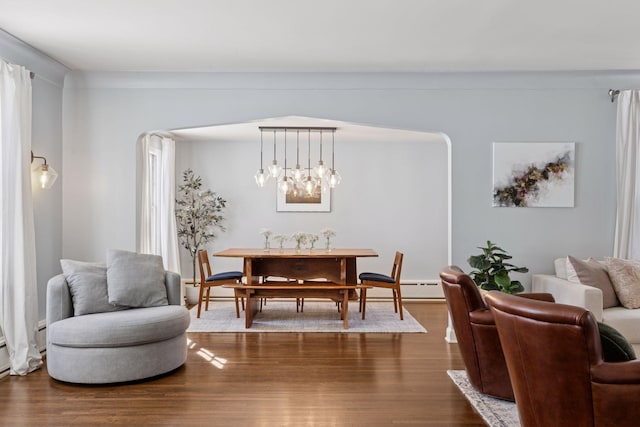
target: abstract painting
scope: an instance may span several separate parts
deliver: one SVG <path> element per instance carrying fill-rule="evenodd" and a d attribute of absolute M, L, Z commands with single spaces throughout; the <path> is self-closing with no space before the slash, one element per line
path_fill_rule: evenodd
<path fill-rule="evenodd" d="M 575 143 L 511 143 L 501 142 L 493 144 L 493 206 L 498 207 L 574 207 Z"/>

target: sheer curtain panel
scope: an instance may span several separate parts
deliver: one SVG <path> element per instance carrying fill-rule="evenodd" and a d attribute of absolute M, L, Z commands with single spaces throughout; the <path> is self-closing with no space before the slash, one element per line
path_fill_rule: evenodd
<path fill-rule="evenodd" d="M 616 132 L 616 167 L 617 189 L 617 207 L 614 249 L 614 257 L 629 259 L 640 259 L 640 210 L 638 204 L 640 200 L 638 192 L 638 171 L 640 136 L 640 90 L 627 90 L 620 92 L 618 98 Z"/>
<path fill-rule="evenodd" d="M 0 60 L 0 184 L 2 193 L 0 225 L 0 326 L 4 333 L 10 360 L 10 375 L 24 375 L 40 367 L 42 363 L 36 340 L 38 329 L 38 311 L 34 222 L 30 171 L 32 96 L 30 73 L 26 68 Z"/>
<path fill-rule="evenodd" d="M 179 248 L 175 215 L 175 141 L 170 138 L 152 134 L 145 134 L 138 139 L 139 154 L 139 160 L 138 164 L 140 169 L 139 180 L 140 186 L 139 211 L 139 229 L 138 248 L 139 252 L 161 255 L 163 259 L 165 269 L 176 272 L 180 274 Z"/>

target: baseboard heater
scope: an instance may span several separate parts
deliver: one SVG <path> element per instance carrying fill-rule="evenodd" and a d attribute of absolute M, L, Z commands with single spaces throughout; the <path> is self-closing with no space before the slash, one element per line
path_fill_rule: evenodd
<path fill-rule="evenodd" d="M 440 281 L 436 279 L 410 279 L 406 280 L 401 280 L 402 299 L 440 299 L 444 298 L 442 287 L 440 285 Z M 382 288 L 373 288 L 368 291 L 367 298 L 376 299 L 391 299 L 390 290 Z"/>
<path fill-rule="evenodd" d="M 6 344 L 5 338 L 2 336 L 0 339 L 0 379 L 10 374 L 10 367 L 8 350 Z M 41 320 L 38 325 L 37 345 L 41 355 L 46 355 L 46 320 Z"/>

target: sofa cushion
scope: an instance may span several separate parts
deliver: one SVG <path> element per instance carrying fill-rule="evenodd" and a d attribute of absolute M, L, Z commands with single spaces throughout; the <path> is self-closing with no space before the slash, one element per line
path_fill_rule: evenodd
<path fill-rule="evenodd" d="M 604 265 L 590 257 L 586 262 L 568 255 L 566 264 L 567 274 L 567 280 L 574 283 L 578 283 L 589 286 L 595 287 L 601 290 L 603 295 L 603 308 L 608 308 L 620 305 L 613 286 Z"/>
<path fill-rule="evenodd" d="M 606 257 L 605 264 L 610 278 L 618 298 L 623 306 L 629 309 L 640 308 L 640 260 L 628 260 Z"/>
<path fill-rule="evenodd" d="M 104 264 L 84 262 L 67 259 L 60 260 L 61 267 L 70 291 L 73 303 L 74 315 L 77 316 L 86 314 L 107 312 L 120 310 L 128 308 L 122 306 L 110 304 L 107 291 L 107 270 Z"/>
<path fill-rule="evenodd" d="M 190 324 L 190 316 L 188 310 L 181 306 L 169 305 L 160 307 L 140 308 L 116 312 L 99 313 L 67 318 L 53 323 L 47 329 L 48 341 L 59 346 L 82 348 L 98 348 L 132 346 L 161 341 L 175 337 L 183 333 Z"/>
<path fill-rule="evenodd" d="M 147 254 L 141 254 L 122 250 L 108 249 L 107 254 L 107 282 L 109 303 L 133 307 L 154 307 L 168 304 L 167 294 L 165 284 L 165 272 L 161 256 Z"/>
<path fill-rule="evenodd" d="M 633 348 L 621 333 L 611 326 L 601 322 L 598 322 L 599 332 L 601 340 L 601 344 L 603 355 L 603 359 L 607 362 L 615 362 L 635 360 L 636 356 Z"/>
<path fill-rule="evenodd" d="M 632 344 L 640 343 L 640 328 L 638 328 L 638 324 L 640 317 L 640 310 L 630 310 L 622 306 L 618 306 L 603 311 L 603 316 L 602 321 L 616 329 Z"/>
<path fill-rule="evenodd" d="M 554 260 L 554 264 L 556 277 L 567 280 L 567 257 L 561 257 L 563 258 L 558 258 Z"/>

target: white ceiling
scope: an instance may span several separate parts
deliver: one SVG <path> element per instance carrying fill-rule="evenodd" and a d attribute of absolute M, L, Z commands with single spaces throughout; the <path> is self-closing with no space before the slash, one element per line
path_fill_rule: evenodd
<path fill-rule="evenodd" d="M 164 71 L 369 72 L 559 70 L 640 70 L 640 0 L 321 0 L 0 0 L 0 28 L 38 49 L 74 70 Z"/>

